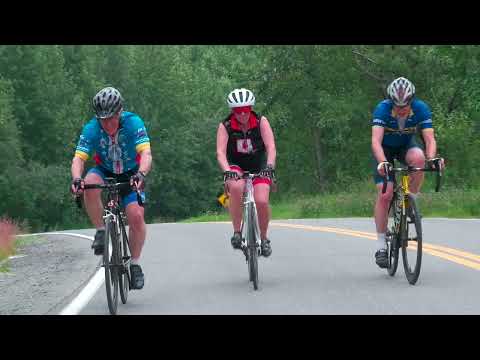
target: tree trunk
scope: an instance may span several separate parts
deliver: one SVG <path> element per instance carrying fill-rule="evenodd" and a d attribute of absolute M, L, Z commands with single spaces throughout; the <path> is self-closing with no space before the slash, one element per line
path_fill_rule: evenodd
<path fill-rule="evenodd" d="M 326 185 L 326 181 L 325 176 L 324 169 L 322 165 L 323 157 L 322 145 L 321 140 L 321 133 L 319 127 L 313 127 L 313 135 L 315 151 L 316 167 L 316 172 L 319 190 L 325 189 Z"/>

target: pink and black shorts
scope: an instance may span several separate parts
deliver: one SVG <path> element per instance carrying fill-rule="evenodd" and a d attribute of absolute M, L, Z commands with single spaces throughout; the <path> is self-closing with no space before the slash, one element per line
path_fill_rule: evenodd
<path fill-rule="evenodd" d="M 270 178 L 264 177 L 261 178 L 259 177 L 260 178 L 256 178 L 253 180 L 253 184 L 254 186 L 258 184 L 266 184 L 271 186 L 272 182 Z M 230 165 L 230 169 L 231 171 L 235 171 L 239 173 L 241 175 L 243 174 L 244 170 L 237 165 Z"/>

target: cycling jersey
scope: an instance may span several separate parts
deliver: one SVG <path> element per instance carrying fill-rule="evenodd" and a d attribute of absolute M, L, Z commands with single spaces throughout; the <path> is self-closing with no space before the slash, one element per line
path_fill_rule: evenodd
<path fill-rule="evenodd" d="M 143 120 L 135 113 L 123 111 L 121 115 L 119 128 L 117 132 L 113 137 L 108 135 L 103 129 L 96 117 L 93 118 L 84 126 L 76 148 L 75 156 L 79 157 L 86 161 L 95 152 L 94 159 L 98 165 L 115 174 L 121 174 L 138 167 L 140 160 L 139 153 L 146 149 L 150 149 L 150 141 Z"/>
<path fill-rule="evenodd" d="M 398 119 L 393 109 L 393 101 L 388 99 L 380 102 L 374 110 L 373 117 L 372 126 L 380 126 L 385 128 L 382 146 L 397 147 L 403 147 L 407 146 L 415 135 L 417 128 L 423 129 L 432 128 L 432 116 L 431 111 L 426 103 L 418 99 L 414 99 L 411 104 L 411 110 L 405 122 Z"/>
<path fill-rule="evenodd" d="M 252 111 L 249 119 L 247 131 L 245 133 L 241 130 L 240 125 L 233 114 L 229 115 L 223 122 L 229 136 L 227 146 L 227 159 L 230 165 L 238 165 L 243 171 L 258 172 L 266 165 L 266 149 L 261 135 L 260 126 L 261 117 Z"/>

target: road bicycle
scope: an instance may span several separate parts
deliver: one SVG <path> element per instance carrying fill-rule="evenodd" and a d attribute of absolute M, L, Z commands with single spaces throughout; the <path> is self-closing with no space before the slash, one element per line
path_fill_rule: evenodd
<path fill-rule="evenodd" d="M 131 254 L 129 241 L 125 227 L 128 225 L 125 213 L 123 208 L 120 204 L 120 191 L 123 189 L 131 189 L 130 182 L 116 182 L 116 178 L 105 178 L 105 184 L 84 184 L 84 190 L 95 189 L 100 189 L 105 191 L 105 197 L 103 214 L 103 218 L 105 226 L 105 237 L 102 268 L 103 266 L 105 270 L 105 281 L 108 307 L 111 315 L 116 315 L 118 306 L 118 295 L 120 292 L 120 297 L 123 304 L 127 303 L 128 293 L 131 288 L 131 277 L 130 270 Z M 137 201 L 140 206 L 144 206 L 142 198 L 139 190 L 135 190 L 137 195 Z M 76 200 L 79 207 L 81 207 L 81 202 L 78 196 Z"/>
<path fill-rule="evenodd" d="M 411 166 L 401 167 L 385 166 L 386 174 L 383 181 L 382 193 L 386 193 L 387 183 L 393 173 L 393 196 L 389 206 L 387 231 L 386 232 L 386 237 L 388 260 L 387 271 L 390 276 L 394 276 L 398 267 L 399 253 L 400 247 L 402 250 L 402 255 L 405 274 L 407 279 L 410 284 L 414 285 L 418 280 L 420 273 L 422 258 L 422 228 L 420 211 L 415 199 L 411 196 L 409 188 L 409 175 L 415 172 L 421 171 L 426 172 L 437 172 L 435 192 L 439 192 L 442 176 L 442 172 L 439 167 L 440 158 L 437 158 L 432 160 L 436 168 L 419 168 Z M 397 183 L 395 174 L 401 174 L 401 182 Z"/>

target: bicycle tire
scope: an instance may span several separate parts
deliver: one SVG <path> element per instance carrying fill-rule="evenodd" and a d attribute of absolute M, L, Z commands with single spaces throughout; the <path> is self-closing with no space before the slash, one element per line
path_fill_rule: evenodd
<path fill-rule="evenodd" d="M 390 276 L 394 276 L 396 272 L 398 267 L 399 253 L 400 246 L 399 245 L 399 224 L 401 220 L 399 215 L 399 208 L 398 195 L 394 192 L 389 208 L 389 216 L 388 220 L 393 222 L 391 223 L 387 223 L 387 238 L 388 260 L 388 264 L 387 271 Z M 390 214 L 392 215 L 390 219 Z"/>
<path fill-rule="evenodd" d="M 115 229 L 115 225 L 112 221 L 108 221 L 106 225 L 103 259 L 105 271 L 105 280 L 107 299 L 108 307 L 111 315 L 117 314 L 118 302 L 119 283 L 118 278 L 118 269 L 115 265 L 115 259 L 118 247 L 117 244 L 117 237 Z M 112 253 L 110 257 L 110 251 L 109 244 L 112 243 Z"/>
<path fill-rule="evenodd" d="M 128 238 L 123 221 L 121 219 L 119 223 L 121 238 L 119 242 L 120 248 L 120 256 L 121 254 L 120 264 L 122 264 L 121 268 L 121 273 L 119 277 L 119 281 L 120 297 L 123 304 L 127 304 L 126 303 L 128 299 L 128 295 L 130 288 L 130 265 L 129 267 L 131 257 Z"/>
<path fill-rule="evenodd" d="M 247 261 L 248 263 L 249 281 L 253 282 L 253 286 L 256 291 L 258 288 L 258 266 L 257 255 L 255 245 L 255 238 L 253 218 L 252 214 L 253 210 L 253 204 L 249 204 L 246 208 L 244 214 L 245 223 L 243 224 L 245 232 L 245 238 L 247 249 L 248 258 Z"/>
<path fill-rule="evenodd" d="M 251 264 L 252 272 L 252 278 L 253 286 L 254 290 L 258 290 L 258 252 L 256 234 L 255 230 L 256 218 L 256 213 L 253 204 L 251 204 L 250 219 L 249 223 L 250 223 L 249 229 L 250 235 L 250 242 L 249 247 L 250 253 L 250 257 L 252 260 L 252 266 Z"/>
<path fill-rule="evenodd" d="M 402 230 L 403 235 L 402 244 L 402 254 L 405 274 L 409 283 L 413 285 L 416 283 L 419 277 L 420 273 L 422 258 L 422 228 L 421 221 L 415 199 L 408 195 L 408 202 L 406 211 L 410 208 L 413 212 L 413 225 L 415 228 L 415 237 L 409 238 L 409 234 L 408 232 L 410 223 L 407 220 L 407 215 L 403 215 L 403 223 Z M 415 263 L 413 270 L 409 261 L 407 252 L 409 245 L 409 240 L 416 243 L 415 249 L 410 246 L 411 252 L 416 250 Z"/>

